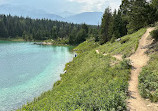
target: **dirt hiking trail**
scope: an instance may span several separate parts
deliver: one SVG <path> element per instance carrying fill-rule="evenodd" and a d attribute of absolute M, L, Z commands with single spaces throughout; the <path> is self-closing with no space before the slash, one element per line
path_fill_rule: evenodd
<path fill-rule="evenodd" d="M 116 58 L 118 60 L 122 61 L 122 55 L 112 55 L 112 57 Z M 100 54 L 99 50 L 96 50 L 96 53 L 99 54 Z M 109 54 L 104 54 L 102 55 L 107 56 Z"/>
<path fill-rule="evenodd" d="M 145 53 L 147 50 L 148 49 L 143 47 L 150 45 L 153 41 L 154 40 L 149 40 L 148 37 L 150 36 L 150 32 L 155 29 L 153 28 L 148 28 L 146 32 L 142 37 L 139 42 L 139 45 L 137 51 L 132 55 L 131 55 L 129 59 L 131 60 L 131 65 L 132 63 L 133 69 L 131 71 L 131 80 L 129 82 L 129 86 L 128 90 L 130 97 L 127 101 L 128 107 L 129 110 L 132 111 L 158 111 L 158 104 L 154 103 L 150 103 L 150 102 L 142 98 L 141 97 L 138 90 L 138 77 L 141 71 L 143 66 L 147 65 L 147 63 L 149 60 L 149 58 Z"/>

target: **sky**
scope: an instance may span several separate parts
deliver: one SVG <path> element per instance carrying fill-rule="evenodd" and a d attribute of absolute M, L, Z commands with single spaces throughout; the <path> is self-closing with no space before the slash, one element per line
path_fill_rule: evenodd
<path fill-rule="evenodd" d="M 66 11 L 71 13 L 75 13 L 90 12 L 104 12 L 105 8 L 108 8 L 106 7 L 110 6 L 112 10 L 117 9 L 118 9 L 119 5 L 121 4 L 121 0 L 0 0 L 0 5 L 7 4 L 22 6 L 28 8 L 32 8 L 41 9 L 47 12 L 52 13 L 61 13 Z"/>

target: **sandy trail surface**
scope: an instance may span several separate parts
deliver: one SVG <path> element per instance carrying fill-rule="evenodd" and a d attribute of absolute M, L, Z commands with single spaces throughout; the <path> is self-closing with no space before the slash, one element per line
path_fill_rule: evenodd
<path fill-rule="evenodd" d="M 153 40 L 149 40 L 148 37 L 150 36 L 150 32 L 155 29 L 153 28 L 148 28 L 146 32 L 142 37 L 139 42 L 139 45 L 137 51 L 132 55 L 131 55 L 129 59 L 130 59 L 133 67 L 131 71 L 131 80 L 129 82 L 129 87 L 128 89 L 130 97 L 127 101 L 128 107 L 129 110 L 132 111 L 158 111 L 158 104 L 154 103 L 151 103 L 151 102 L 144 99 L 140 96 L 138 89 L 138 77 L 141 71 L 142 71 L 142 67 L 143 67 L 148 64 L 146 63 L 149 61 L 149 57 L 144 53 L 149 49 L 145 48 L 142 48 L 149 45 L 153 42 Z"/>

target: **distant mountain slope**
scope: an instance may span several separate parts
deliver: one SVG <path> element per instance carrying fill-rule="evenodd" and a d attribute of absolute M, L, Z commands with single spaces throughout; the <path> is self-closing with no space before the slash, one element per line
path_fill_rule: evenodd
<path fill-rule="evenodd" d="M 13 5 L 5 4 L 7 5 L 1 5 L 0 8 L 0 14 L 9 14 L 19 16 L 28 17 L 26 16 L 33 18 L 40 18 L 38 19 L 47 18 L 53 20 L 65 21 L 63 20 L 65 19 L 59 16 L 54 14 L 50 14 L 42 10 L 32 8 L 28 8 L 27 6 L 27 8 L 23 6 Z"/>
<path fill-rule="evenodd" d="M 66 22 L 70 22 L 79 24 L 84 23 L 91 25 L 97 25 L 101 23 L 101 19 L 103 14 L 102 12 L 86 12 L 74 15 L 75 14 L 66 11 L 61 13 L 54 14 L 48 13 L 44 11 L 39 9 L 35 9 L 31 7 L 22 6 L 16 5 L 4 4 L 6 5 L 0 5 L 0 14 L 9 14 L 18 16 L 29 17 L 35 19 L 37 18 L 40 19 L 44 18 L 54 20 L 62 21 Z M 59 16 L 60 15 L 62 16 Z"/>
<path fill-rule="evenodd" d="M 75 15 L 76 14 L 66 11 L 56 14 L 60 16 L 62 17 L 65 18 Z"/>
<path fill-rule="evenodd" d="M 101 23 L 101 19 L 103 14 L 102 12 L 86 12 L 72 16 L 66 18 L 66 20 L 71 21 L 69 22 L 80 23 L 78 24 L 82 23 L 85 23 L 91 25 L 97 25 Z"/>

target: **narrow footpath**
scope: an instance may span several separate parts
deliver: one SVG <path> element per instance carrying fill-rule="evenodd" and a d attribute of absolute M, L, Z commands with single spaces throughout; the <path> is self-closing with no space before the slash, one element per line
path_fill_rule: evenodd
<path fill-rule="evenodd" d="M 131 80 L 129 82 L 129 86 L 128 90 L 130 97 L 127 101 L 128 107 L 129 110 L 132 111 L 158 111 L 158 104 L 154 103 L 151 103 L 151 102 L 144 99 L 140 96 L 138 89 L 138 78 L 143 66 L 147 65 L 148 60 L 149 62 L 149 58 L 145 53 L 148 49 L 143 47 L 150 45 L 153 41 L 154 40 L 149 40 L 148 37 L 150 36 L 150 32 L 155 29 L 153 28 L 148 28 L 146 32 L 142 37 L 139 42 L 139 45 L 137 51 L 132 55 L 130 57 L 131 62 L 133 67 L 131 71 Z"/>

